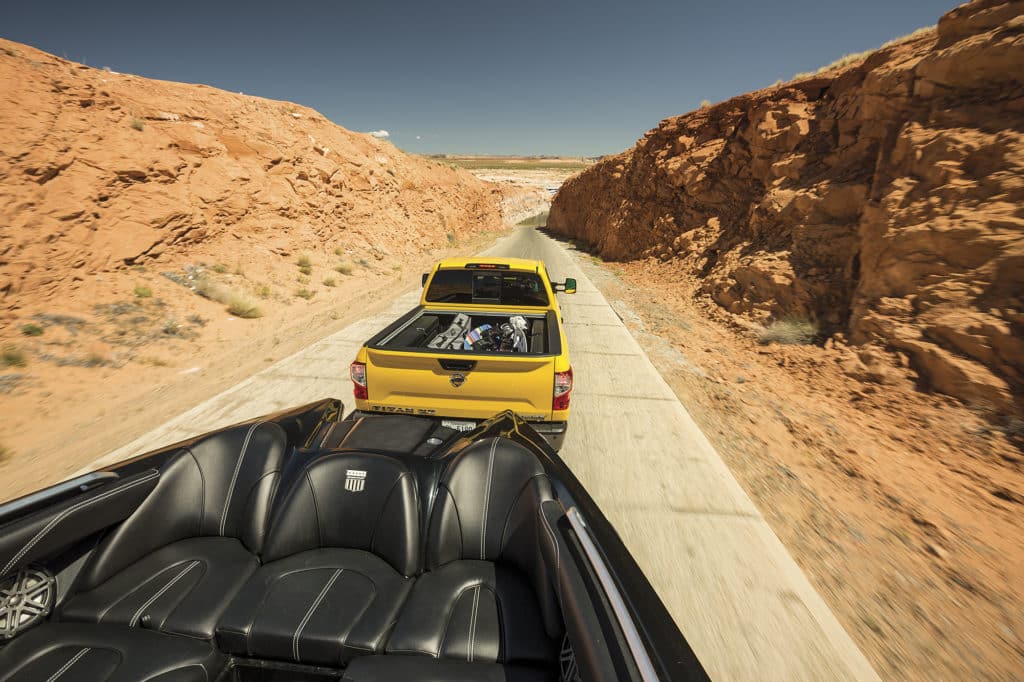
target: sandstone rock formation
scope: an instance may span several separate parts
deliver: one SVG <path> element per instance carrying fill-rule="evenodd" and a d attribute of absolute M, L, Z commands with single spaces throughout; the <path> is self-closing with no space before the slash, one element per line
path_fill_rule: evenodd
<path fill-rule="evenodd" d="M 1021 0 L 978 0 L 943 15 L 936 30 L 874 52 L 860 63 L 745 95 L 662 122 L 631 149 L 598 164 L 566 183 L 555 198 L 548 224 L 554 231 L 581 239 L 607 259 L 655 259 L 700 280 L 699 292 L 731 313 L 763 322 L 795 315 L 816 321 L 824 337 L 838 334 L 856 344 L 884 347 L 894 362 L 908 362 L 924 387 L 1003 414 L 1024 410 L 1024 11 Z"/>
<path fill-rule="evenodd" d="M 35 310 L 83 297 L 87 305 L 103 298 L 103 287 L 129 268 L 158 261 L 161 267 L 203 257 L 232 264 L 239 253 L 254 268 L 271 267 L 271 262 L 301 251 L 342 250 L 351 260 L 388 254 L 398 259 L 482 230 L 502 228 L 502 191 L 458 168 L 406 155 L 387 142 L 341 128 L 310 109 L 290 103 L 225 92 L 206 86 L 157 81 L 76 64 L 10 41 L 0 40 L 0 318 L 6 325 Z"/>

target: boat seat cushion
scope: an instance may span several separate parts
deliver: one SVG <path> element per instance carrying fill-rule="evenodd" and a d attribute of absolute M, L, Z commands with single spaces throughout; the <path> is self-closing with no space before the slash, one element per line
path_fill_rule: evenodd
<path fill-rule="evenodd" d="M 214 537 L 198 537 L 177 542 L 152 552 L 96 588 L 73 596 L 61 610 L 61 620 L 134 626 L 209 640 L 220 617 L 233 598 L 259 566 L 258 560 L 236 538 Z"/>
<path fill-rule="evenodd" d="M 46 623 L 19 636 L 0 649 L 0 679 L 4 682 L 71 682 L 76 681 L 131 682 L 210 682 L 216 679 L 227 662 L 227 658 L 207 642 L 119 626 L 90 624 Z"/>
<path fill-rule="evenodd" d="M 546 633 L 535 593 L 525 576 L 515 568 L 477 560 L 465 560 L 449 563 L 420 577 L 417 581 L 388 642 L 387 654 L 421 654 L 437 658 L 449 658 L 470 662 L 551 664 L 556 654 L 554 640 Z"/>

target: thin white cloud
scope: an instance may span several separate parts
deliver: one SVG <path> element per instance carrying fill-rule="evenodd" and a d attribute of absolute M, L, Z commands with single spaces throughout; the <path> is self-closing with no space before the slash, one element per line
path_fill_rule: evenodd
<path fill-rule="evenodd" d="M 390 133 L 386 130 L 382 130 L 372 131 L 367 134 L 378 139 L 386 139 L 390 137 Z"/>

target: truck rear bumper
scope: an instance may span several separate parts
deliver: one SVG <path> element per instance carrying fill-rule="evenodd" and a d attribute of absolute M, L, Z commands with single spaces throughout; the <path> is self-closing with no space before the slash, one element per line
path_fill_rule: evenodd
<path fill-rule="evenodd" d="M 561 421 L 559 422 L 529 422 L 529 425 L 536 431 L 543 436 L 549 444 L 556 452 L 561 449 L 567 430 L 567 421 Z"/>

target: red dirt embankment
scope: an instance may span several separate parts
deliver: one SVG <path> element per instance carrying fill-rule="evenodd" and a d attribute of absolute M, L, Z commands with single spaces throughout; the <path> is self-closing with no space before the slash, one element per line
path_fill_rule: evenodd
<path fill-rule="evenodd" d="M 850 373 L 884 381 L 887 365 L 909 367 L 922 388 L 954 396 L 973 406 L 1004 417 L 1024 411 L 1024 111 L 1024 2 L 979 0 L 945 14 L 935 30 L 872 53 L 860 63 L 749 94 L 663 121 L 628 151 L 602 161 L 565 184 L 554 200 L 548 225 L 556 232 L 583 240 L 607 260 L 654 259 L 701 282 L 697 292 L 747 324 L 801 317 L 816 322 L 822 338 L 858 347 L 849 362 Z"/>
<path fill-rule="evenodd" d="M 8 321 L 25 307 L 94 287 L 97 273 L 116 273 L 157 260 L 162 264 L 206 254 L 234 264 L 235 254 L 251 254 L 267 265 L 303 249 L 340 248 L 356 258 L 377 253 L 414 254 L 429 246 L 445 244 L 448 232 L 458 237 L 501 225 L 498 190 L 467 172 L 404 154 L 387 142 L 343 129 L 313 110 L 295 104 L 232 93 L 205 86 L 151 80 L 87 67 L 12 42 L 0 40 L 0 218 L 4 228 L 0 236 L 0 308 Z"/>
<path fill-rule="evenodd" d="M 307 107 L 193 85 L 152 80 L 79 65 L 18 43 L 0 40 L 0 409 L 0 501 L 52 483 L 201 400 L 332 331 L 418 281 L 418 273 L 443 254 L 474 252 L 513 221 L 546 207 L 545 191 L 492 185 L 448 164 L 406 155 L 387 142 L 343 129 Z M 350 358 L 338 358 L 337 372 L 342 375 Z"/>

